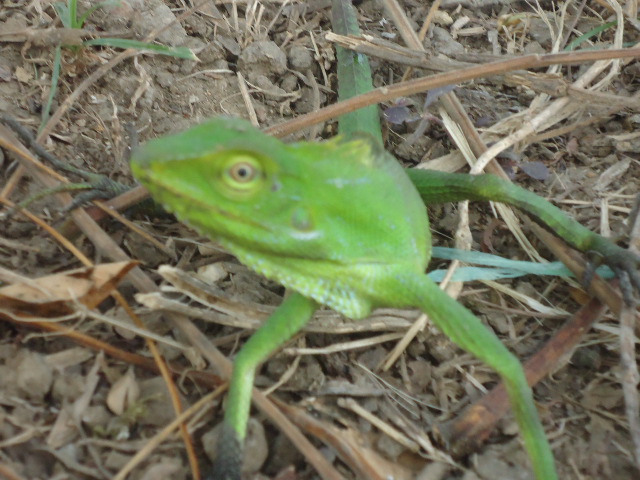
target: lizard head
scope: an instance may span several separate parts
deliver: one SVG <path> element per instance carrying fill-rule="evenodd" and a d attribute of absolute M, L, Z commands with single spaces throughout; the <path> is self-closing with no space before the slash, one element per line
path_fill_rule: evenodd
<path fill-rule="evenodd" d="M 423 271 L 426 265 L 430 240 L 425 209 L 415 189 L 395 159 L 382 150 L 378 152 L 366 138 L 352 141 L 301 142 L 288 145 L 261 132 L 244 120 L 217 118 L 178 134 L 150 141 L 133 153 L 131 164 L 135 175 L 157 201 L 183 221 L 221 244 L 252 269 L 353 318 L 367 314 L 370 309 L 363 292 L 375 276 L 386 274 L 393 268 Z"/>
<path fill-rule="evenodd" d="M 178 134 L 149 141 L 133 153 L 131 164 L 134 174 L 158 202 L 184 222 L 220 242 L 235 253 L 236 247 L 267 253 L 271 251 L 292 251 L 286 244 L 289 239 L 314 235 L 313 223 L 306 211 L 294 208 L 300 201 L 304 172 L 301 164 L 295 168 L 295 161 L 285 145 L 276 139 L 261 133 L 247 122 L 232 118 L 216 118 Z"/>

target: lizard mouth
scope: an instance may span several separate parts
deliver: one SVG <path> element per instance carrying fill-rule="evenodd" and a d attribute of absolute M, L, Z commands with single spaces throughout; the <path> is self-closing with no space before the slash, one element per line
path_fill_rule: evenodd
<path fill-rule="evenodd" d="M 273 230 L 266 225 L 256 221 L 245 215 L 237 214 L 214 203 L 209 201 L 199 199 L 191 196 L 182 189 L 159 181 L 159 179 L 153 179 L 151 183 L 153 190 L 148 187 L 152 192 L 160 201 L 167 210 L 173 213 L 183 221 L 194 224 L 193 218 L 189 219 L 187 212 L 198 210 L 205 214 L 209 221 L 217 216 L 222 217 L 229 221 L 229 225 L 244 225 L 257 230 L 271 233 Z M 212 224 L 198 221 L 198 229 L 210 234 Z M 143 179 L 143 184 L 145 181 L 151 180 L 153 176 L 146 174 Z M 227 226 L 223 231 L 231 233 L 234 229 Z M 215 229 L 214 233 L 221 235 L 221 230 Z"/>

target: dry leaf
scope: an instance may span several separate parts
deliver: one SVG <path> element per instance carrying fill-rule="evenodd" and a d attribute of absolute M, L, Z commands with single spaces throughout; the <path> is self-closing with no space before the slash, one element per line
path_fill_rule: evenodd
<path fill-rule="evenodd" d="M 15 71 L 15 77 L 19 82 L 27 84 L 33 81 L 33 76 L 30 74 L 31 73 L 22 67 L 18 66 Z"/>
<path fill-rule="evenodd" d="M 130 368 L 111 388 L 107 397 L 106 403 L 110 410 L 115 414 L 119 416 L 123 414 L 126 409 L 133 403 L 137 401 L 140 395 L 140 388 L 135 377 L 134 371 Z"/>
<path fill-rule="evenodd" d="M 66 315 L 75 311 L 78 303 L 82 304 L 89 308 L 93 308 L 101 303 L 111 292 L 131 269 L 136 266 L 138 262 L 126 261 L 99 265 L 94 267 L 81 268 L 32 280 L 29 284 L 19 283 L 0 288 L 0 303 L 5 311 L 0 311 L 0 318 L 18 319 L 31 316 L 50 317 Z"/>

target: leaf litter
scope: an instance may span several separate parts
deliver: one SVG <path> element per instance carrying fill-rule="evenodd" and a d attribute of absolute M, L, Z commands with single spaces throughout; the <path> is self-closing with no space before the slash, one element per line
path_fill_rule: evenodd
<path fill-rule="evenodd" d="M 159 41 L 192 48 L 200 62 L 141 55 L 106 69 L 101 80 L 83 84 L 90 73 L 117 54 L 107 48 L 86 49 L 74 55 L 65 52 L 60 91 L 52 107 L 63 114 L 44 145 L 61 160 L 129 182 L 122 125 L 134 121 L 142 139 L 177 131 L 216 114 L 252 116 L 264 127 L 335 101 L 335 58 L 327 39 L 329 2 L 202 2 L 188 16 L 180 2 L 123 0 L 115 10 L 98 9 L 84 27 L 90 31 L 126 31 L 139 38 L 166 24 Z M 483 450 L 460 459 L 452 459 L 432 428 L 455 417 L 497 380 L 491 371 L 450 344 L 428 324 L 388 371 L 379 369 L 395 342 L 304 358 L 288 372 L 292 353 L 278 352 L 256 379 L 263 389 L 287 379 L 274 394 L 283 401 L 313 411 L 336 449 L 341 445 L 331 429 L 343 429 L 346 445 L 359 448 L 383 471 L 393 462 L 397 479 L 423 471 L 427 478 L 528 478 L 528 463 L 507 418 Z M 0 345 L 2 462 L 21 478 L 114 478 L 144 443 L 175 416 L 165 384 L 156 373 L 104 356 L 91 348 L 74 346 L 61 330 L 54 334 L 13 323 L 4 310 L 17 308 L 3 297 L 5 327 Z M 622 236 L 640 181 L 636 60 L 593 73 L 599 89 L 589 90 L 579 83 L 590 66 L 563 67 L 523 78 L 487 78 L 455 89 L 488 144 L 509 138 L 514 154 L 509 161 L 515 181 L 558 203 L 584 225 Z M 616 319 L 608 313 L 585 337 L 572 358 L 536 387 L 536 398 L 555 451 L 561 478 L 636 478 L 630 436 L 624 410 Z M 585 9 L 577 2 L 540 5 L 444 2 L 422 42 L 427 50 L 455 62 L 486 62 L 496 55 L 544 52 L 559 48 L 618 14 L 618 3 Z M 67 272 L 80 265 L 19 215 L 3 221 L 0 231 L 0 267 L 31 280 L 14 287 L 39 321 L 75 314 L 87 291 L 98 290 L 87 306 L 104 316 L 123 317 L 106 296 L 120 281 L 120 275 L 104 289 Z M 35 129 L 48 95 L 55 47 L 42 33 L 55 25 L 55 13 L 47 5 L 18 3 L 0 13 L 0 25 L 22 25 L 25 38 L 0 39 L 0 109 Z M 566 284 L 533 276 L 525 290 L 506 280 L 501 288 L 476 284 L 465 285 L 460 300 L 482 316 L 521 358 L 530 355 L 558 326 L 556 309 L 573 313 L 579 307 Z M 415 105 L 425 105 L 425 94 L 408 97 L 404 105 L 382 105 L 392 118 L 385 128 L 388 145 L 406 165 L 455 156 L 443 124 L 437 121 L 416 122 L 438 114 L 437 102 L 416 113 Z M 317 478 L 302 454 L 259 413 L 254 419 L 265 431 L 267 453 L 249 467 L 251 478 Z M 280 287 L 236 268 L 227 270 L 215 284 L 221 294 L 237 300 L 229 316 L 245 314 L 250 302 L 274 305 L 283 293 Z M 128 478 L 187 478 L 190 474 L 183 443 L 176 435 L 149 452 Z M 211 249 L 202 256 L 193 245 L 193 233 L 166 220 L 142 225 L 176 251 L 180 268 L 194 269 L 231 258 Z M 149 356 L 141 336 L 122 335 L 117 326 L 73 316 L 61 324 L 121 349 Z M 201 364 L 201 358 L 155 313 L 146 313 L 147 328 L 174 341 L 160 345 L 163 357 L 184 367 Z M 404 46 L 390 17 L 373 1 L 358 5 L 363 32 Z M 14 156 L 7 151 L 0 162 L 3 196 L 16 202 L 43 188 L 28 177 L 15 181 Z M 305 332 L 305 342 L 288 351 L 320 350 L 380 335 L 347 328 L 339 337 L 325 331 Z M 199 327 L 230 356 L 248 334 L 234 327 L 199 323 Z M 455 214 L 455 206 L 430 207 L 436 245 L 450 245 L 457 222 L 439 222 Z M 632 41 L 637 32 L 632 25 L 606 29 L 584 40 L 585 47 Z M 470 225 L 473 248 L 480 249 L 493 211 L 486 205 L 473 205 Z M 208 408 L 192 419 L 189 428 L 199 445 L 213 429 L 221 410 Z M 398 83 L 405 70 L 399 63 L 373 59 L 375 84 Z M 507 258 L 524 259 L 523 251 L 513 239 L 494 228 L 489 240 L 493 249 Z M 136 235 L 113 223 L 103 225 L 112 238 L 130 252 L 145 249 Z M 399 2 L 417 33 L 430 7 L 416 2 Z M 177 380 L 185 407 L 202 397 L 203 387 L 187 377 Z M 28 207 L 51 224 L 64 221 L 47 198 Z M 76 245 L 103 268 L 104 253 L 84 237 L 75 237 Z M 390 319 L 407 315 L 392 312 L 374 319 L 390 332 L 397 331 Z M 62 101 L 81 85 L 88 91 L 68 106 Z M 126 280 L 120 289 L 131 302 L 135 289 Z M 330 122 L 318 131 L 327 138 L 336 131 Z M 338 461 L 337 468 L 348 479 L 354 475 Z M 531 305 L 555 309 L 547 317 Z M 52 299 L 36 302 L 43 288 Z M 29 43 L 34 34 L 46 40 Z M 354 398 L 364 411 L 351 407 Z M 186 297 L 170 292 L 184 304 Z M 551 255 L 536 243 L 544 257 Z"/>

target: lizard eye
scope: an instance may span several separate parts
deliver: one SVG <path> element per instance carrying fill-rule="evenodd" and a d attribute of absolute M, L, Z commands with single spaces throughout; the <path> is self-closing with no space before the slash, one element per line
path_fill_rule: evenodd
<path fill-rule="evenodd" d="M 246 155 L 237 155 L 228 164 L 224 170 L 223 177 L 228 186 L 236 190 L 246 190 L 252 188 L 255 184 L 262 176 L 262 169 L 260 164 L 256 159 Z"/>
<path fill-rule="evenodd" d="M 229 174 L 236 182 L 243 183 L 247 183 L 254 179 L 256 175 L 256 170 L 253 165 L 245 162 L 240 162 L 231 166 L 229 170 Z"/>

